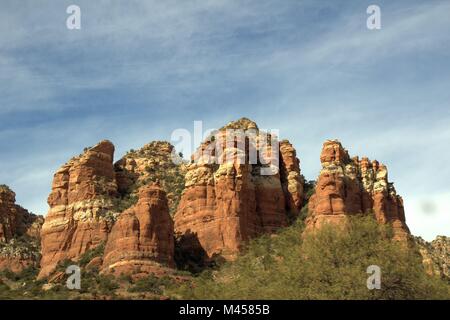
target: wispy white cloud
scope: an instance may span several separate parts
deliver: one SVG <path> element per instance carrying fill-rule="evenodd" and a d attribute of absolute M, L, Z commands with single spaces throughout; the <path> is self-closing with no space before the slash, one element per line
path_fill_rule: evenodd
<path fill-rule="evenodd" d="M 346 17 L 336 25 L 331 32 L 319 38 L 307 48 L 306 63 L 325 63 L 333 65 L 347 64 L 356 65 L 363 63 L 369 65 L 389 56 L 408 54 L 419 51 L 430 51 L 447 48 L 448 35 L 443 32 L 449 25 L 447 13 L 450 9 L 450 2 L 428 2 L 423 4 L 410 7 L 402 4 L 390 10 L 382 6 L 382 29 L 378 31 L 368 30 L 365 25 L 365 12 L 361 10 Z"/>
<path fill-rule="evenodd" d="M 65 27 L 65 8 L 70 2 L 41 1 L 38 7 L 35 1 L 6 1 L 0 13 L 0 34 L 0 146 L 7 151 L 0 154 L 0 178 L 14 187 L 22 204 L 40 213 L 46 211 L 46 199 L 51 183 L 51 172 L 73 155 L 101 139 L 108 138 L 116 143 L 118 157 L 127 149 L 136 148 L 152 139 L 169 139 L 171 130 L 182 127 L 191 128 L 193 120 L 204 120 L 206 127 L 218 127 L 235 117 L 250 116 L 265 128 L 279 128 L 283 137 L 290 138 L 298 149 L 304 174 L 310 179 L 317 177 L 321 144 L 326 138 L 340 138 L 353 155 L 367 155 L 385 162 L 407 206 L 407 218 L 415 214 L 409 203 L 415 203 L 421 194 L 444 194 L 449 191 L 444 176 L 449 174 L 445 164 L 450 152 L 441 146 L 449 139 L 448 124 L 450 117 L 448 105 L 450 77 L 447 73 L 450 49 L 450 35 L 442 31 L 450 28 L 448 16 L 450 5 L 447 1 L 419 2 L 397 2 L 379 1 L 382 8 L 382 30 L 373 32 L 365 29 L 365 5 L 351 6 L 345 1 L 231 1 L 219 0 L 171 1 L 129 1 L 122 3 L 103 0 L 94 2 L 79 0 L 82 11 L 82 31 L 70 32 Z M 412 221 L 413 232 L 426 235 L 435 234 L 443 230 L 429 226 Z M 443 221 L 430 216 L 427 221 Z"/>

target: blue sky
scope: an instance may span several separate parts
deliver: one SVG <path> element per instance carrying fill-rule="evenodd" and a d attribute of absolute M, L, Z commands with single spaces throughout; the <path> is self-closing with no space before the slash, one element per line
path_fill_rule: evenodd
<path fill-rule="evenodd" d="M 270 1 L 264 0 L 140 1 L 16 1 L 2 0 L 0 14 L 0 183 L 6 183 L 14 189 L 20 204 L 36 213 L 45 214 L 54 171 L 72 156 L 103 139 L 109 139 L 116 144 L 116 160 L 127 150 L 157 139 L 169 140 L 172 131 L 178 128 L 193 130 L 193 120 L 202 120 L 206 128 L 217 128 L 231 120 L 246 116 L 256 121 L 261 128 L 276 128 L 297 147 L 303 174 L 309 179 L 315 179 L 320 169 L 319 155 L 324 139 L 339 138 L 351 154 L 375 158 L 388 165 L 390 178 L 405 201 L 407 222 L 413 233 L 430 240 L 438 234 L 450 235 L 450 147 L 450 1 Z M 366 7 L 374 3 L 381 7 L 382 29 L 373 31 L 366 29 Z M 71 3 L 81 6 L 81 30 L 67 30 L 65 10 Z"/>

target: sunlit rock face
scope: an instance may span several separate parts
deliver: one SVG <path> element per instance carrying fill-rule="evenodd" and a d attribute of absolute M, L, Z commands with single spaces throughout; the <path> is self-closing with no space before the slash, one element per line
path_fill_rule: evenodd
<path fill-rule="evenodd" d="M 326 223 L 340 224 L 345 223 L 346 216 L 355 214 L 372 213 L 380 223 L 392 225 L 394 233 L 394 238 L 400 240 L 408 240 L 409 230 L 406 224 L 402 197 L 397 195 L 393 184 L 388 181 L 387 167 L 375 160 L 371 161 L 367 158 L 350 157 L 348 153 L 337 140 L 329 140 L 324 143 L 320 158 L 322 166 L 316 186 L 315 191 L 309 202 L 309 216 L 307 220 L 307 229 L 315 229 Z"/>
<path fill-rule="evenodd" d="M 424 264 L 425 269 L 428 274 L 440 277 L 444 279 L 450 280 L 450 237 L 442 236 L 437 236 L 435 240 L 428 242 L 419 237 L 414 237 L 415 242 L 422 256 L 423 266 Z"/>
<path fill-rule="evenodd" d="M 105 244 L 104 256 L 98 257 L 96 262 L 103 271 L 107 272 L 120 270 L 127 272 L 154 273 L 174 266 L 174 247 L 173 222 L 169 212 L 169 203 L 176 205 L 179 190 L 174 191 L 172 186 L 177 186 L 185 178 L 180 174 L 183 164 L 172 163 L 173 146 L 163 141 L 151 142 L 138 151 L 129 152 L 113 166 L 114 146 L 110 141 L 102 141 L 93 147 L 85 149 L 83 154 L 73 158 L 55 173 L 51 192 L 48 198 L 50 208 L 41 231 L 42 257 L 39 278 L 48 277 L 60 262 L 69 259 L 75 262 L 89 250 L 95 248 L 101 244 Z M 171 189 L 170 203 L 165 189 Z"/>
<path fill-rule="evenodd" d="M 38 265 L 39 260 L 39 236 L 41 227 L 43 223 L 43 217 L 32 214 L 20 206 L 15 203 L 15 194 L 10 188 L 5 185 L 0 185 L 0 270 L 8 269 L 14 272 L 20 272 L 26 267 Z"/>
<path fill-rule="evenodd" d="M 185 178 L 185 187 L 176 213 L 174 217 L 176 233 L 184 250 L 195 252 L 203 252 L 206 260 L 218 257 L 233 261 L 247 240 L 263 233 L 270 233 L 288 224 L 288 215 L 298 215 L 303 201 L 303 178 L 300 173 L 299 163 L 295 150 L 287 140 L 272 145 L 265 140 L 273 137 L 262 135 L 255 122 L 245 118 L 228 124 L 213 134 L 214 139 L 210 138 L 202 144 L 194 155 L 192 163 L 188 166 Z M 229 130 L 236 130 L 232 143 L 222 143 L 229 140 Z M 273 164 L 278 168 L 270 174 L 266 174 Z M 253 150 L 258 150 L 256 162 L 254 156 Z"/>
<path fill-rule="evenodd" d="M 174 235 L 172 218 L 170 217 L 168 203 L 165 191 L 157 184 L 153 184 L 142 187 L 139 191 L 139 199 L 136 205 L 121 213 L 110 233 L 105 249 L 103 260 L 103 271 L 116 274 L 155 273 L 165 267 L 174 267 Z"/>
<path fill-rule="evenodd" d="M 40 277 L 48 276 L 60 261 L 67 259 L 75 260 L 88 250 L 93 248 L 105 241 L 114 221 L 113 212 L 113 200 L 117 193 L 117 187 L 113 165 L 114 145 L 108 141 L 102 141 L 93 147 L 85 149 L 83 154 L 70 160 L 55 173 L 52 186 L 52 190 L 48 198 L 50 209 L 41 230 L 41 237 L 42 253 Z"/>

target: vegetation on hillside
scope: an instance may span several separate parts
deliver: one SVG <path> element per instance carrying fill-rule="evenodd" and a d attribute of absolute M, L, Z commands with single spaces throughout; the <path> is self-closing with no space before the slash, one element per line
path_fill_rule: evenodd
<path fill-rule="evenodd" d="M 318 231 L 301 236 L 305 226 L 301 219 L 274 235 L 264 235 L 251 241 L 243 253 L 235 262 L 217 265 L 191 277 L 185 272 L 180 274 L 185 280 L 177 281 L 170 277 L 158 278 L 152 275 L 142 279 L 124 275 L 116 278 L 110 275 L 101 275 L 96 267 L 87 267 L 89 261 L 102 255 L 103 245 L 87 252 L 78 263 L 71 261 L 63 261 L 57 269 L 60 275 L 59 279 L 46 286 L 46 281 L 36 280 L 37 268 L 29 268 L 17 275 L 7 270 L 0 273 L 0 299 L 158 299 L 162 296 L 167 296 L 173 299 L 450 299 L 450 284 L 436 277 L 427 276 L 422 265 L 421 258 L 416 249 L 392 240 L 392 229 L 380 225 L 371 217 L 352 217 L 345 228 L 326 225 Z M 68 290 L 65 285 L 68 276 L 64 272 L 65 268 L 72 264 L 82 265 L 82 278 L 81 291 Z M 367 268 L 372 265 L 381 267 L 381 289 L 368 290 L 367 285 L 368 274 Z"/>
<path fill-rule="evenodd" d="M 8 185 L 4 184 L 0 184 L 0 191 L 9 192 L 7 193 L 12 193 L 12 191 L 10 187 Z"/>
<path fill-rule="evenodd" d="M 170 213 L 172 216 L 177 209 L 184 187 L 185 165 L 180 155 L 169 151 L 172 147 L 168 142 L 162 141 L 154 141 L 137 150 L 131 150 L 125 155 L 124 160 L 115 164 L 116 171 L 127 177 L 131 183 L 127 186 L 126 190 L 121 190 L 121 197 L 119 203 L 120 209 L 126 208 L 136 203 L 137 199 L 136 193 L 140 187 L 156 182 L 160 182 L 161 187 L 166 191 Z M 124 164 L 127 159 L 133 159 L 144 167 L 136 168 L 130 171 Z M 175 155 L 177 161 L 172 160 Z"/>
<path fill-rule="evenodd" d="M 305 181 L 304 186 L 304 204 L 302 208 L 298 217 L 298 219 L 302 220 L 304 221 L 308 215 L 308 206 L 309 200 L 311 197 L 315 192 L 316 181 L 314 180 L 308 180 L 310 181 Z"/>
<path fill-rule="evenodd" d="M 305 184 L 306 202 L 297 220 L 290 226 L 280 230 L 276 235 L 263 235 L 251 241 L 236 261 L 227 263 L 219 262 L 206 268 L 181 268 L 193 272 L 181 271 L 176 272 L 174 277 L 158 277 L 151 275 L 143 278 L 123 275 L 115 279 L 112 275 L 100 274 L 97 267 L 88 265 L 93 259 L 103 256 L 104 243 L 88 251 L 76 262 L 67 260 L 60 263 L 50 284 L 45 280 L 36 280 L 38 269 L 34 267 L 28 268 L 17 274 L 7 270 L 0 272 L 0 299 L 160 299 L 160 297 L 169 297 L 173 299 L 450 299 L 450 282 L 427 275 L 422 264 L 422 259 L 416 247 L 403 244 L 392 240 L 392 231 L 389 227 L 378 224 L 372 216 L 355 216 L 349 218 L 347 226 L 343 227 L 328 225 L 313 233 L 303 233 L 309 198 L 314 193 L 314 180 Z M 81 290 L 69 290 L 66 286 L 66 281 L 69 275 L 65 274 L 66 267 L 73 264 L 79 265 L 82 271 Z M 372 265 L 381 267 L 381 289 L 368 290 L 367 285 L 368 274 L 367 268 Z M 6 249 L 5 244 L 0 246 L 1 251 Z M 17 246 L 22 241 L 12 242 Z"/>
<path fill-rule="evenodd" d="M 41 256 L 40 251 L 40 242 L 36 239 L 25 234 L 12 239 L 8 242 L 0 242 L 0 257 L 20 257 L 24 259 L 30 259 L 36 262 L 40 260 Z"/>
<path fill-rule="evenodd" d="M 76 300 L 80 299 L 91 300 L 132 299 L 160 299 L 164 294 L 168 286 L 175 287 L 175 279 L 168 277 L 159 278 L 153 275 L 142 278 L 135 278 L 130 276 L 124 275 L 118 277 L 108 274 L 100 274 L 96 267 L 86 267 L 86 263 L 89 257 L 93 257 L 98 256 L 94 249 L 88 254 L 84 256 L 84 261 L 75 262 L 70 260 L 65 260 L 59 264 L 54 275 L 54 279 L 48 284 L 46 279 L 40 280 L 36 280 L 39 269 L 32 267 L 28 268 L 19 273 L 14 273 L 9 270 L 0 271 L 0 300 L 14 300 L 29 299 L 38 300 L 42 299 L 49 300 Z M 66 281 L 70 275 L 65 273 L 66 268 L 71 265 L 81 265 L 81 290 L 69 290 L 66 285 Z"/>
<path fill-rule="evenodd" d="M 319 231 L 302 236 L 303 224 L 301 220 L 280 232 L 275 236 L 265 235 L 252 241 L 245 252 L 233 263 L 228 263 L 217 269 L 205 271 L 188 284 L 174 288 L 171 292 L 172 297 L 187 299 L 450 299 L 450 285 L 437 278 L 429 276 L 425 273 L 417 250 L 408 247 L 392 240 L 392 232 L 388 227 L 379 225 L 373 217 L 350 217 L 347 228 L 342 228 L 326 225 Z M 368 274 L 367 268 L 372 265 L 381 267 L 381 289 L 368 290 L 367 285 Z"/>

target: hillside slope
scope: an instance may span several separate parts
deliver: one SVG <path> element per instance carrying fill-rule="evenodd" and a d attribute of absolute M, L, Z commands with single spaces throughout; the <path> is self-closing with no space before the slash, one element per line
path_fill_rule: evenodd
<path fill-rule="evenodd" d="M 273 236 L 263 236 L 251 242 L 245 253 L 233 263 L 229 263 L 215 270 L 207 270 L 197 277 L 190 283 L 173 289 L 171 293 L 172 297 L 182 299 L 365 299 L 450 299 L 450 283 L 425 273 L 420 254 L 416 248 L 407 247 L 396 241 L 392 241 L 393 233 L 392 228 L 377 223 L 373 216 L 357 216 L 349 219 L 348 225 L 343 229 L 339 226 L 328 224 L 315 233 L 311 233 L 304 237 L 299 236 L 304 229 L 304 224 L 301 220 Z M 372 265 L 381 267 L 381 289 L 368 290 L 367 285 L 368 274 L 367 268 Z"/>

